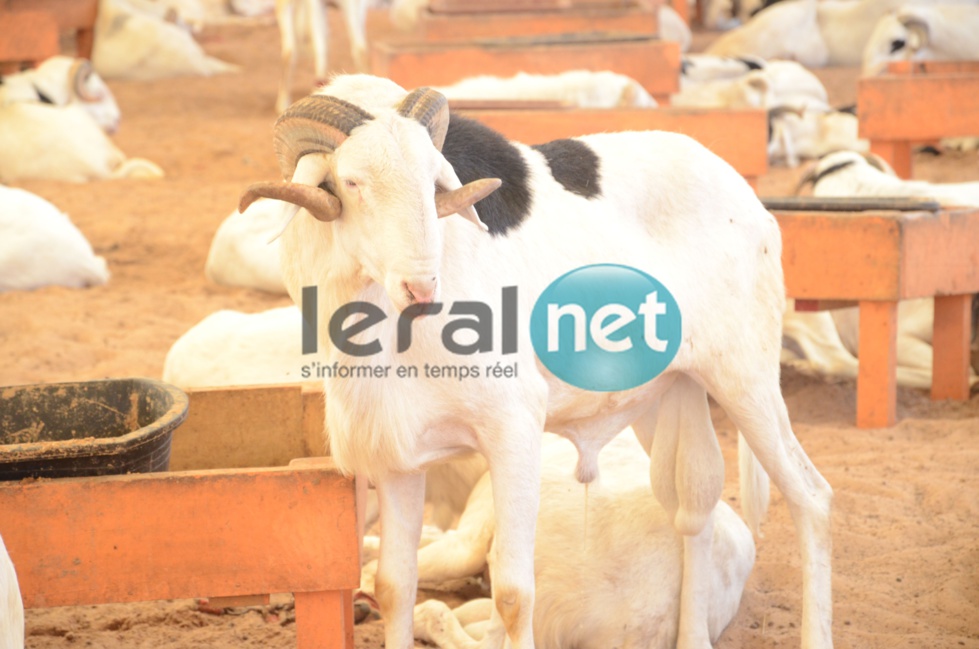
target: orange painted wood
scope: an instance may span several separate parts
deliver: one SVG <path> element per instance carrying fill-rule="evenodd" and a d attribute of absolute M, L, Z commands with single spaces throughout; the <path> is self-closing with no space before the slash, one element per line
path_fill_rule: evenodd
<path fill-rule="evenodd" d="M 531 110 L 467 110 L 462 113 L 482 122 L 513 140 L 534 144 L 592 133 L 638 130 L 662 130 L 682 133 L 694 138 L 725 160 L 750 181 L 767 172 L 767 119 L 763 110 L 716 110 L 667 108 L 655 109 L 623 109 L 597 109 Z"/>
<path fill-rule="evenodd" d="M 933 400 L 953 399 L 958 400 L 968 400 L 970 392 L 969 383 L 971 327 L 971 309 L 972 295 L 936 296 L 933 335 L 933 381 L 930 395 Z"/>
<path fill-rule="evenodd" d="M 456 42 L 480 39 L 520 36 L 607 33 L 638 35 L 653 37 L 658 35 L 657 13 L 649 8 L 638 7 L 616 8 L 599 8 L 570 9 L 555 11 L 510 12 L 495 11 L 491 13 L 450 14 L 425 11 L 421 13 L 417 29 L 417 36 L 423 40 L 433 42 Z"/>
<path fill-rule="evenodd" d="M 340 477 L 326 460 L 308 467 L 140 474 L 106 477 L 0 483 L 0 533 L 16 566 L 26 607 L 41 607 L 210 596 L 227 596 L 282 592 L 312 592 L 357 588 L 360 568 L 353 480 Z"/>
<path fill-rule="evenodd" d="M 35 66 L 46 59 L 59 53 L 58 26 L 55 18 L 50 12 L 33 10 L 17 11 L 0 11 L 0 64 L 9 64 L 4 66 L 8 72 L 17 72 L 22 65 Z"/>
<path fill-rule="evenodd" d="M 979 132 L 979 75 L 930 74 L 926 75 L 889 75 L 861 78 L 858 83 L 858 108 L 860 136 L 874 140 L 892 141 L 899 140 L 926 140 L 946 137 L 974 135 Z"/>
<path fill-rule="evenodd" d="M 884 159 L 893 169 L 899 178 L 910 179 L 913 171 L 912 150 L 913 143 L 909 140 L 903 141 L 870 140 L 870 151 Z"/>
<path fill-rule="evenodd" d="M 297 649 L 354 649 L 354 634 L 352 590 L 295 593 L 295 606 L 297 626 Z"/>
<path fill-rule="evenodd" d="M 857 426 L 861 428 L 879 428 L 893 426 L 896 422 L 896 348 L 897 326 L 897 302 L 861 301 L 860 306 L 859 353 L 859 363 L 857 383 Z"/>
<path fill-rule="evenodd" d="M 979 75 L 979 61 L 964 61 L 893 61 L 888 64 L 888 73 L 895 74 L 972 74 Z"/>
<path fill-rule="evenodd" d="M 674 11 L 690 26 L 689 4 L 686 0 L 671 0 L 671 5 Z"/>
<path fill-rule="evenodd" d="M 784 271 L 787 296 L 802 300 L 857 300 L 860 304 L 860 344 L 858 387 L 858 427 L 888 426 L 895 420 L 896 376 L 889 304 L 903 298 L 936 297 L 934 348 L 933 398 L 968 399 L 969 331 L 968 311 L 970 295 L 979 291 L 979 209 L 956 209 L 937 212 L 884 212 L 838 213 L 774 212 L 782 230 Z"/>
<path fill-rule="evenodd" d="M 679 87 L 680 53 L 679 44 L 646 38 L 630 38 L 616 39 L 585 36 L 578 38 L 519 38 L 456 44 L 376 43 L 371 50 L 371 69 L 373 74 L 387 77 L 406 88 L 413 88 L 430 85 L 449 85 L 467 77 L 482 75 L 512 76 L 519 72 L 554 74 L 574 69 L 583 69 L 596 71 L 609 70 L 629 76 L 638 81 L 651 95 L 660 97 L 676 92 Z"/>
<path fill-rule="evenodd" d="M 15 11 L 31 10 L 48 12 L 55 18 L 58 28 L 62 32 L 75 32 L 76 40 L 76 50 L 78 57 L 91 58 L 95 24 L 98 10 L 98 0 L 5 0 L 0 4 L 0 8 Z M 0 33 L 6 38 L 9 33 L 0 28 Z M 55 54 L 59 52 L 56 46 Z"/>

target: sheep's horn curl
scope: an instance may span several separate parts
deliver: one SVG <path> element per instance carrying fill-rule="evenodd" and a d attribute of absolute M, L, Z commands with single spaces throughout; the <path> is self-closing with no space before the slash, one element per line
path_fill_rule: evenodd
<path fill-rule="evenodd" d="M 82 101 L 91 103 L 99 101 L 103 99 L 103 93 L 90 93 L 86 85 L 86 83 L 93 70 L 91 63 L 86 59 L 77 59 L 71 66 L 69 73 L 69 77 L 72 81 L 74 92 Z"/>
<path fill-rule="evenodd" d="M 263 182 L 251 184 L 242 196 L 239 202 L 239 212 L 243 213 L 249 206 L 259 198 L 268 198 L 287 202 L 306 209 L 317 220 L 325 222 L 332 221 L 338 218 L 342 211 L 341 202 L 337 197 L 325 190 L 305 184 L 283 181 L 281 182 Z"/>
<path fill-rule="evenodd" d="M 398 107 L 398 113 L 403 116 L 414 119 L 426 127 L 437 150 L 441 151 L 447 133 L 449 122 L 449 111 L 448 102 L 445 96 L 431 88 L 423 87 L 413 91 L 404 98 Z"/>
<path fill-rule="evenodd" d="M 338 98 L 326 95 L 312 95 L 296 102 L 280 115 L 275 124 L 273 143 L 283 178 L 292 179 L 299 159 L 308 153 L 332 153 L 350 134 L 352 130 L 375 118 L 360 107 Z"/>
<path fill-rule="evenodd" d="M 908 43 L 910 51 L 915 51 L 928 45 L 930 38 L 930 29 L 928 23 L 917 16 L 911 15 L 899 16 L 899 20 L 912 35 L 916 37 L 916 43 Z"/>

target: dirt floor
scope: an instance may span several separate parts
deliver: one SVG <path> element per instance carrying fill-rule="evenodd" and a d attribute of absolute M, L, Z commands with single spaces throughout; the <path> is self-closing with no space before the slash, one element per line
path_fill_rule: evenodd
<path fill-rule="evenodd" d="M 202 37 L 208 52 L 243 66 L 242 73 L 206 79 L 111 83 L 125 118 L 115 141 L 127 154 L 152 159 L 168 173 L 159 181 L 113 181 L 76 185 L 48 182 L 20 183 L 65 210 L 107 261 L 113 275 L 106 286 L 84 290 L 54 288 L 0 295 L 0 385 L 92 379 L 113 376 L 160 376 L 166 351 L 179 334 L 220 307 L 256 311 L 287 304 L 288 298 L 212 285 L 202 276 L 205 257 L 216 226 L 233 210 L 241 190 L 252 181 L 278 177 L 270 138 L 277 76 L 277 30 L 272 24 L 209 28 Z M 979 648 L 979 393 L 965 403 L 931 403 L 923 390 L 899 390 L 899 424 L 889 430 L 855 430 L 855 387 L 852 381 L 830 382 L 785 370 L 782 383 L 796 433 L 818 467 L 834 487 L 834 635 L 838 649 Z M 276 596 L 274 607 L 215 617 L 198 611 L 192 600 L 27 611 L 27 646 L 33 649 L 72 647 L 128 648 L 263 648 L 295 646 L 295 627 L 287 596 Z M 739 613 L 716 646 L 726 649 L 799 646 L 800 590 L 799 548 L 785 504 L 776 493 Z M 915 174 L 931 180 L 979 180 L 979 159 L 975 155 L 919 156 Z M 855 100 L 855 70 L 830 70 L 821 73 L 839 105 Z M 762 195 L 789 194 L 801 170 L 776 169 L 761 181 Z M 719 410 L 715 420 L 729 466 L 734 466 L 735 432 Z M 357 647 L 375 649 L 383 645 L 379 622 L 357 627 Z M 736 470 L 730 470 L 724 496 L 736 504 Z M 308 88 L 313 78 L 307 66 L 301 66 L 295 88 Z"/>

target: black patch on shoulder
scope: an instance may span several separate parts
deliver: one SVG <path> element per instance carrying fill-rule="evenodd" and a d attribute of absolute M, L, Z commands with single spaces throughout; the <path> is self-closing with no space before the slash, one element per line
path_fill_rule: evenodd
<path fill-rule="evenodd" d="M 850 114 L 857 117 L 857 104 L 851 104 L 846 106 L 835 109 L 837 112 Z"/>
<path fill-rule="evenodd" d="M 488 227 L 491 234 L 500 235 L 520 225 L 530 212 L 532 196 L 529 184 L 529 170 L 519 150 L 500 134 L 474 120 L 451 114 L 442 153 L 454 169 L 460 181 L 464 184 L 482 178 L 499 178 L 502 182 L 501 187 L 474 205 L 480 218 Z"/>
<path fill-rule="evenodd" d="M 562 139 L 531 147 L 543 154 L 550 168 L 552 176 L 568 191 L 589 198 L 599 197 L 601 193 L 599 170 L 600 160 L 591 148 L 579 140 Z"/>

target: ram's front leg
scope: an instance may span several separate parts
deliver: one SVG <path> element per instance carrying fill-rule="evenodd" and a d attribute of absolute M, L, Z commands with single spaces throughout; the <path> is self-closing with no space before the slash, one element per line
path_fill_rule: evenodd
<path fill-rule="evenodd" d="M 490 557 L 490 570 L 493 598 L 498 615 L 514 649 L 534 649 L 532 622 L 535 590 L 534 561 L 534 547 L 540 488 L 540 451 L 541 431 L 525 426 L 521 429 L 522 435 L 505 436 L 486 453 L 490 469 L 496 524 L 496 534 Z"/>
<path fill-rule="evenodd" d="M 421 533 L 424 503 L 425 477 L 423 473 L 415 474 L 390 474 L 376 481 L 382 531 L 376 581 L 375 595 L 385 622 L 385 646 L 389 649 L 412 649 L 414 645 L 412 616 L 417 594 L 417 549 Z"/>

